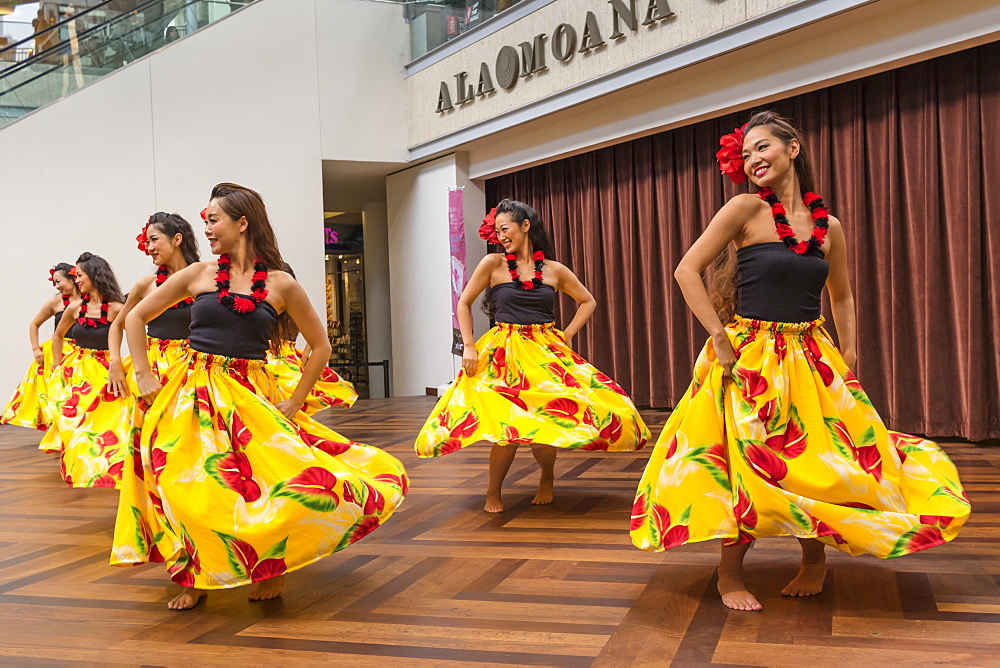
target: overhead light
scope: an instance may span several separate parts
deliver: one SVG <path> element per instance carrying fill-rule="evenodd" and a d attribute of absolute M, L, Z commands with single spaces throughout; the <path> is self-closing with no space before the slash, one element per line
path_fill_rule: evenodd
<path fill-rule="evenodd" d="M 343 259 L 343 255 L 338 255 L 338 259 L 342 259 L 341 260 Z"/>
<path fill-rule="evenodd" d="M 329 261 L 330 260 L 330 256 L 329 255 L 325 255 L 325 261 Z"/>

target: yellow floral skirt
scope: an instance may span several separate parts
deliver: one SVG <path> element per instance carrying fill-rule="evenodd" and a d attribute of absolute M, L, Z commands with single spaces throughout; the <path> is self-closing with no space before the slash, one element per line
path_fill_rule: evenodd
<path fill-rule="evenodd" d="M 624 390 L 567 346 L 561 332 L 550 323 L 541 325 L 521 325 L 500 323 L 478 340 L 479 362 L 476 374 L 469 377 L 463 370 L 439 401 L 417 437 L 415 449 L 420 458 L 446 455 L 483 439 L 501 445 L 527 443 L 544 444 L 566 449 L 628 451 L 642 449 L 649 437 L 649 431 Z"/>
<path fill-rule="evenodd" d="M 325 367 L 321 376 L 309 394 L 302 408 L 306 414 L 311 415 L 321 410 L 335 406 L 351 407 L 359 396 L 350 382 L 341 378 L 331 367 Z M 289 341 L 283 341 L 278 356 L 268 352 L 266 368 L 267 373 L 273 377 L 283 398 L 287 398 L 293 393 L 301 379 L 304 364 L 303 359 L 304 353 Z"/>
<path fill-rule="evenodd" d="M 755 321 L 737 317 L 726 331 L 739 357 L 731 378 L 725 380 L 709 339 L 697 361 L 691 386 L 670 416 L 651 455 L 639 485 L 629 529 L 633 543 L 643 550 L 658 551 L 720 537 L 728 546 L 774 535 L 814 538 L 853 555 L 868 553 L 881 558 L 898 557 L 952 541 L 969 516 L 970 508 L 954 465 L 935 442 L 887 430 L 859 383 L 819 321 L 798 324 Z"/>
<path fill-rule="evenodd" d="M 117 488 L 120 482 L 134 401 L 133 396 L 115 397 L 108 388 L 109 351 L 83 348 L 74 345 L 53 375 L 49 390 L 54 419 L 39 445 L 40 450 L 60 453 L 62 476 L 69 486 L 79 488 L 101 487 Z"/>
<path fill-rule="evenodd" d="M 8 424 L 26 427 L 43 431 L 47 430 L 52 419 L 49 384 L 52 371 L 51 340 L 42 343 L 40 347 L 43 353 L 43 361 L 41 365 L 33 361 L 23 379 L 8 402 L 0 419 L 0 424 Z M 72 341 L 64 340 L 64 356 L 72 350 Z"/>
<path fill-rule="evenodd" d="M 301 412 L 290 422 L 272 406 L 281 396 L 263 361 L 236 359 L 190 351 L 175 370 L 133 433 L 119 503 L 111 562 L 114 566 L 165 561 L 170 578 L 177 584 L 204 589 L 230 588 L 274 577 L 298 569 L 349 545 L 383 524 L 401 503 L 409 485 L 401 462 L 382 450 L 350 441 Z"/>

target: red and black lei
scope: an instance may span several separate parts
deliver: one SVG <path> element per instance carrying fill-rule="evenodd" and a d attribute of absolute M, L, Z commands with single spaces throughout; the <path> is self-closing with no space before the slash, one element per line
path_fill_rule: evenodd
<path fill-rule="evenodd" d="M 168 267 L 165 265 L 160 265 L 156 271 L 155 287 L 158 287 L 166 281 L 168 277 Z M 189 306 L 194 303 L 194 298 L 188 297 L 168 308 L 177 308 Z"/>
<path fill-rule="evenodd" d="M 219 257 L 216 284 L 219 294 L 218 301 L 232 311 L 242 314 L 254 311 L 260 302 L 264 301 L 269 293 L 265 286 L 268 272 L 267 266 L 260 257 L 255 258 L 254 271 L 252 278 L 251 293 L 248 297 L 230 294 L 230 271 L 231 265 L 229 256 L 224 254 Z"/>
<path fill-rule="evenodd" d="M 90 293 L 82 294 L 80 309 L 77 321 L 78 324 L 85 327 L 95 328 L 101 325 L 109 324 L 108 315 L 109 311 L 108 301 L 102 298 L 100 310 L 101 314 L 98 319 L 91 318 L 86 316 L 87 311 L 90 300 Z"/>
<path fill-rule="evenodd" d="M 787 218 L 786 210 L 772 189 L 763 186 L 758 192 L 758 196 L 770 206 L 777 233 L 782 242 L 791 250 L 799 254 L 810 254 L 820 249 L 823 243 L 829 228 L 829 212 L 819 195 L 809 191 L 803 195 L 803 201 L 810 210 L 811 216 L 814 223 L 814 232 L 808 241 L 797 240 Z"/>
<path fill-rule="evenodd" d="M 505 255 L 512 280 L 516 286 L 522 289 L 529 290 L 539 288 L 543 285 L 542 275 L 545 257 L 543 251 L 536 251 L 531 255 L 534 262 L 534 278 L 530 281 L 522 281 L 520 278 L 516 255 L 512 253 L 508 253 Z"/>

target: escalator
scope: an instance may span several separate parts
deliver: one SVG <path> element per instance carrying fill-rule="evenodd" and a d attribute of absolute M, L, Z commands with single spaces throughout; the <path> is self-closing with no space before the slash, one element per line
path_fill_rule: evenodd
<path fill-rule="evenodd" d="M 106 0 L 69 16 L 30 37 L 0 49 L 0 128 L 35 109 L 50 103 L 180 38 L 198 30 L 249 4 L 252 0 Z"/>

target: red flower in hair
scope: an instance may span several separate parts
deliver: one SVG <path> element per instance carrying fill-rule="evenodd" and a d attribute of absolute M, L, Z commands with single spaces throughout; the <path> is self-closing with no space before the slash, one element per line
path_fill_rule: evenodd
<path fill-rule="evenodd" d="M 146 233 L 151 221 L 152 217 L 151 215 L 140 233 L 136 238 L 138 250 L 149 256 L 148 246 L 149 246 Z"/>
<path fill-rule="evenodd" d="M 201 217 L 203 221 L 207 220 L 206 211 L 207 213 L 207 207 L 200 212 L 200 217 Z"/>
<path fill-rule="evenodd" d="M 716 154 L 720 167 L 721 173 L 728 176 L 735 183 L 747 182 L 742 155 L 744 132 L 743 127 L 738 127 L 731 133 L 721 136 L 720 141 L 721 148 Z"/>
<path fill-rule="evenodd" d="M 498 237 L 496 233 L 495 225 L 496 219 L 496 208 L 494 207 L 484 219 L 479 229 L 479 236 L 490 244 L 496 245 L 500 245 Z"/>
<path fill-rule="evenodd" d="M 54 286 L 55 284 L 54 275 L 55 271 L 55 267 L 49 269 L 49 280 Z"/>

